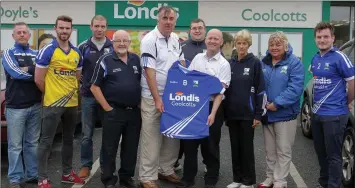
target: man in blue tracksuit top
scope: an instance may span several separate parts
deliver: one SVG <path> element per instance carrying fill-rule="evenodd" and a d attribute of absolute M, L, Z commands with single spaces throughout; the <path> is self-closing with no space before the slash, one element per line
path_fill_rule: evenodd
<path fill-rule="evenodd" d="M 89 177 L 90 173 L 93 163 L 93 143 L 92 139 L 96 121 L 99 119 L 98 114 L 99 108 L 100 108 L 98 103 L 90 90 L 91 84 L 90 82 L 93 74 L 96 63 L 101 56 L 109 53 L 113 51 L 112 43 L 109 38 L 105 37 L 105 33 L 107 29 L 107 22 L 106 18 L 101 15 L 97 15 L 92 18 L 91 25 L 91 29 L 94 35 L 79 45 L 79 49 L 83 55 L 83 61 L 82 78 L 81 80 L 82 84 L 80 89 L 81 97 L 82 121 L 82 132 L 83 136 L 81 142 L 81 164 L 82 166 L 79 175 L 79 177 L 84 179 Z M 101 168 L 103 163 L 102 158 L 102 154 L 101 152 L 100 163 Z"/>
<path fill-rule="evenodd" d="M 26 23 L 20 22 L 14 25 L 13 33 L 12 36 L 16 42 L 13 48 L 5 50 L 2 57 L 2 64 L 4 68 L 6 76 L 6 90 L 5 94 L 6 102 L 6 109 L 5 114 L 7 122 L 8 150 L 8 158 L 9 162 L 8 171 L 8 178 L 11 184 L 11 187 L 20 188 L 20 182 L 24 179 L 33 183 L 37 183 L 37 151 L 38 141 L 40 134 L 40 124 L 41 98 L 42 94 L 34 82 L 35 58 L 38 52 L 30 49 L 28 42 L 31 36 L 29 28 Z M 25 171 L 24 170 L 22 158 L 24 159 Z"/>
<path fill-rule="evenodd" d="M 312 111 L 313 112 L 312 125 L 312 130 L 314 145 L 317 154 L 320 167 L 320 176 L 318 180 L 318 187 L 337 188 L 341 187 L 342 161 L 342 147 L 343 137 L 348 119 L 350 103 L 354 100 L 354 66 L 347 56 L 333 46 L 334 39 L 335 39 L 333 26 L 329 23 L 321 22 L 314 28 L 315 41 L 319 51 L 312 59 L 310 70 L 313 74 L 313 83 L 314 95 Z"/>

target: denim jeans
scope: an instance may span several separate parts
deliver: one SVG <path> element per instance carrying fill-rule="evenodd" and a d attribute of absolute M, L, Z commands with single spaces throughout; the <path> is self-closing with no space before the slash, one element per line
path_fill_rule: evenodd
<path fill-rule="evenodd" d="M 93 143 L 92 136 L 93 138 L 93 133 L 97 119 L 99 119 L 98 115 L 99 109 L 99 105 L 95 98 L 93 97 L 82 97 L 81 102 L 81 108 L 82 112 L 81 116 L 82 120 L 82 130 L 81 151 L 81 161 L 82 167 L 87 167 L 91 169 L 93 164 Z M 102 166 L 102 149 L 100 149 L 100 166 Z"/>
<path fill-rule="evenodd" d="M 345 130 L 348 119 L 348 115 L 325 116 L 314 114 L 312 120 L 312 130 L 314 146 L 318 157 L 318 161 L 320 166 L 320 176 L 318 180 L 319 184 L 324 187 L 331 188 L 338 188 L 341 186 L 342 172 L 342 144 Z"/>
<path fill-rule="evenodd" d="M 6 108 L 5 114 L 7 122 L 8 150 L 8 158 L 9 162 L 8 171 L 8 178 L 11 183 L 18 183 L 25 178 L 26 173 L 26 180 L 37 178 L 37 152 L 38 142 L 40 134 L 41 110 L 41 104 L 38 103 L 30 107 L 21 109 Z M 23 161 L 24 159 L 25 171 L 27 172 L 24 172 Z"/>

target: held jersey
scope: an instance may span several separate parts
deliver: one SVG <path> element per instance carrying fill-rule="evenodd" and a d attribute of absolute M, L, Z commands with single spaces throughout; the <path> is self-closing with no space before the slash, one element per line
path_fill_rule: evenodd
<path fill-rule="evenodd" d="M 339 51 L 335 48 L 329 51 L 329 52 L 322 56 L 318 53 L 314 56 L 310 69 L 313 74 L 314 97 L 312 110 L 314 114 L 323 115 L 337 115 L 348 114 L 349 112 L 347 101 L 346 81 L 354 79 L 354 67 L 352 63 L 346 55 Z"/>
<path fill-rule="evenodd" d="M 165 89 L 162 97 L 165 111 L 162 115 L 160 130 L 162 134 L 168 137 L 182 139 L 200 139 L 209 136 L 209 126 L 207 125 L 207 121 L 209 113 L 209 103 L 211 95 L 221 93 L 222 95 L 225 90 L 218 78 L 194 70 L 190 71 L 180 65 L 176 61 L 168 72 L 168 75 Z"/>
<path fill-rule="evenodd" d="M 40 50 L 37 56 L 36 61 L 36 66 L 42 68 L 49 68 L 45 77 L 45 90 L 43 106 L 50 107 L 71 107 L 78 106 L 78 81 L 76 77 L 76 71 L 81 70 L 82 66 L 82 58 L 81 54 L 77 48 L 70 44 L 70 49 L 68 52 L 64 52 L 59 46 L 56 40 L 46 46 Z"/>

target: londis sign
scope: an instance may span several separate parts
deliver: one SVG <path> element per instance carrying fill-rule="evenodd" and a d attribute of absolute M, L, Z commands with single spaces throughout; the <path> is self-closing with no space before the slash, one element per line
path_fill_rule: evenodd
<path fill-rule="evenodd" d="M 96 14 L 100 14 L 105 16 L 108 20 L 108 25 L 124 25 L 128 26 L 132 25 L 139 26 L 152 26 L 156 25 L 157 21 L 157 14 L 160 7 L 165 6 L 172 6 L 177 12 L 178 19 L 177 22 L 177 26 L 188 26 L 192 19 L 197 18 L 198 14 L 198 1 L 191 2 L 165 1 L 127 1 L 107 2 L 97 1 L 96 4 Z"/>

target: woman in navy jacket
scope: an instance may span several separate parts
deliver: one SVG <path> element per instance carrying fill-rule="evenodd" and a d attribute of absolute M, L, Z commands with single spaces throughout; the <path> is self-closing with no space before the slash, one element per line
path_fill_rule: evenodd
<path fill-rule="evenodd" d="M 226 188 L 248 188 L 253 186 L 256 182 L 254 151 L 253 143 L 254 135 L 254 127 L 260 123 L 262 115 L 264 111 L 263 106 L 263 97 L 265 92 L 264 79 L 260 60 L 251 53 L 248 53 L 248 49 L 252 44 L 252 37 L 249 31 L 245 30 L 241 30 L 235 36 L 234 41 L 237 53 L 232 58 L 230 61 L 231 69 L 231 80 L 229 88 L 226 90 L 224 103 L 226 120 L 226 124 L 229 128 L 232 156 L 233 182 Z"/>
<path fill-rule="evenodd" d="M 288 176 L 290 167 L 292 152 L 292 147 L 294 143 L 295 136 L 297 125 L 297 121 L 296 119 L 300 111 L 300 98 L 303 91 L 304 83 L 304 68 L 303 64 L 299 58 L 292 54 L 293 50 L 286 36 L 283 32 L 276 32 L 271 34 L 268 43 L 268 51 L 262 61 L 263 70 L 266 86 L 267 102 L 266 106 L 267 110 L 267 122 L 263 125 L 264 141 L 266 152 L 266 156 L 267 167 L 266 174 L 267 178 L 263 183 L 259 184 L 258 188 L 264 188 L 272 186 L 275 188 L 283 188 L 287 187 L 286 177 Z"/>

